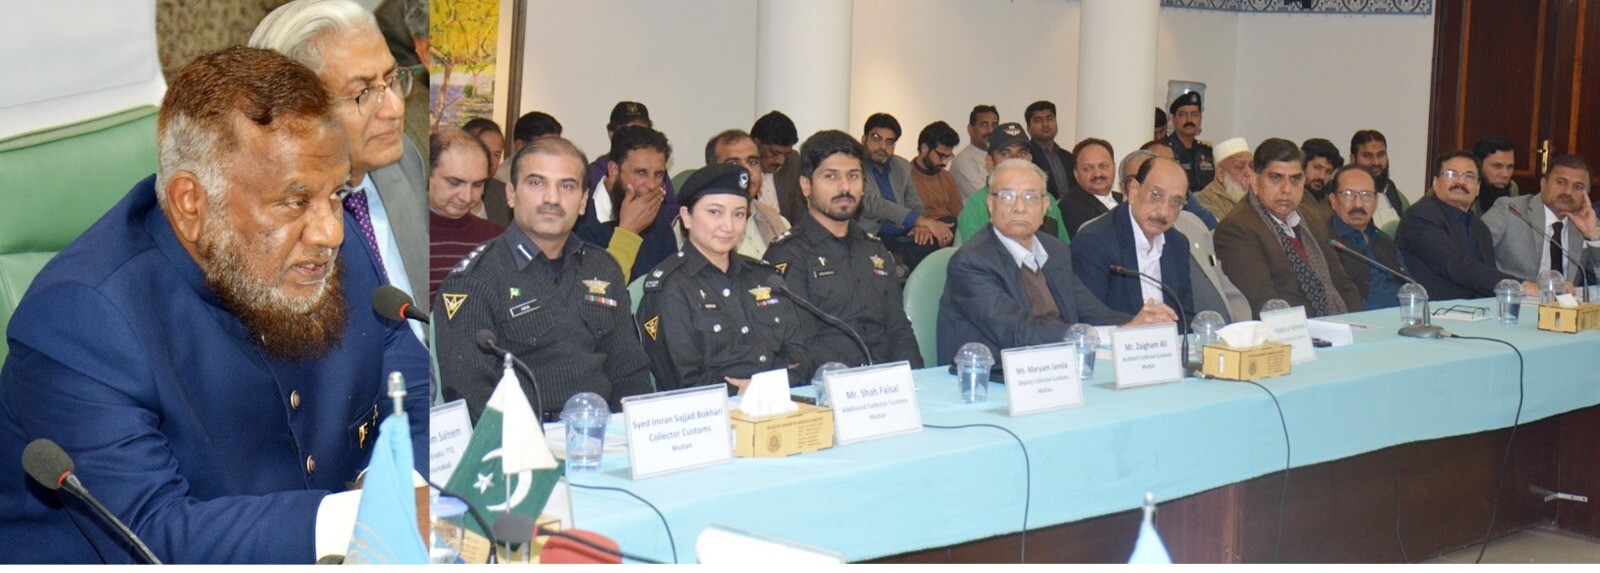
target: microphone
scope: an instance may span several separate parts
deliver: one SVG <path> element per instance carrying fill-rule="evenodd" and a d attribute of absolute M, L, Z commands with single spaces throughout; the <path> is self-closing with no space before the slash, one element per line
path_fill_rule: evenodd
<path fill-rule="evenodd" d="M 1109 266 L 1109 270 L 1114 274 L 1126 277 L 1137 278 L 1159 286 L 1172 300 L 1178 307 L 1178 321 L 1183 357 L 1182 362 L 1185 368 L 1185 375 L 1202 370 L 1203 366 L 1191 362 L 1189 349 L 1188 330 L 1185 317 L 1185 310 L 1177 293 L 1164 282 L 1152 276 L 1139 271 L 1113 264 Z"/>
<path fill-rule="evenodd" d="M 1402 326 L 1398 332 L 1401 336 L 1430 339 L 1443 338 L 1452 338 L 1456 336 L 1442 328 L 1431 324 L 1431 314 L 1428 309 L 1427 303 L 1425 303 L 1423 315 L 1423 324 Z M 1407 283 L 1418 284 L 1416 280 L 1409 276 L 1385 265 L 1352 249 L 1337 239 L 1330 239 L 1329 244 L 1341 252 L 1353 256 L 1394 276 Z"/>
<path fill-rule="evenodd" d="M 1526 218 L 1525 212 L 1518 206 L 1508 204 L 1510 211 L 1517 215 L 1517 219 L 1521 221 L 1553 247 L 1559 250 L 1566 260 L 1571 263 L 1573 268 L 1578 269 L 1580 277 L 1579 281 L 1582 286 L 1584 301 L 1588 300 L 1588 291 L 1586 287 L 1588 283 L 1588 273 L 1579 260 L 1574 258 L 1566 248 L 1562 247 L 1551 235 L 1544 232 L 1542 228 L 1536 226 Z"/>
<path fill-rule="evenodd" d="M 412 298 L 402 290 L 392 285 L 386 284 L 377 288 L 372 295 L 372 307 L 382 316 L 403 322 L 408 319 L 415 320 L 425 323 L 430 323 L 429 316 L 414 307 Z"/>
<path fill-rule="evenodd" d="M 32 441 L 24 449 L 22 462 L 26 472 L 39 484 L 53 491 L 64 489 L 89 505 L 107 522 L 113 526 L 124 539 L 130 543 L 147 563 L 158 565 L 162 563 L 136 534 L 87 491 L 75 474 L 75 466 L 70 456 L 51 440 L 40 438 Z"/>
<path fill-rule="evenodd" d="M 784 294 L 797 304 L 826 322 L 841 329 L 855 341 L 863 352 L 869 366 L 875 364 L 868 346 L 856 330 L 847 323 L 836 317 L 822 310 L 792 291 L 781 276 L 773 274 L 766 281 L 766 285 Z"/>
<path fill-rule="evenodd" d="M 497 345 L 494 333 L 488 329 L 480 329 L 476 334 L 476 341 L 479 348 L 488 353 L 504 357 L 504 359 L 517 367 L 521 372 L 527 376 L 534 390 L 535 405 L 538 409 L 538 416 L 541 422 L 546 421 L 546 413 L 542 405 L 542 396 L 536 378 L 527 365 L 513 354 Z"/>

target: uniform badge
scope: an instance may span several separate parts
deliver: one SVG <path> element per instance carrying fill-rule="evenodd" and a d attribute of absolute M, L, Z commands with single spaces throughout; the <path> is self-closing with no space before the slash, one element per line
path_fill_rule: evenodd
<path fill-rule="evenodd" d="M 590 295 L 605 295 L 610 282 L 596 279 L 590 279 L 582 281 L 587 288 Z"/>
<path fill-rule="evenodd" d="M 750 180 L 748 172 L 739 174 L 739 186 L 741 190 L 747 190 Z"/>
<path fill-rule="evenodd" d="M 444 301 L 447 314 L 447 320 L 453 320 L 454 316 L 464 303 L 468 296 L 465 294 L 440 293 Z"/>
<path fill-rule="evenodd" d="M 875 270 L 881 271 L 884 270 L 884 259 L 876 255 L 869 256 L 869 258 L 873 264 Z"/>
<path fill-rule="evenodd" d="M 698 292 L 701 299 L 703 301 L 705 300 L 707 296 L 704 290 L 699 290 Z"/>
<path fill-rule="evenodd" d="M 653 342 L 657 340 L 660 318 L 661 317 L 658 315 L 648 320 L 643 323 L 643 327 L 646 333 L 650 337 Z"/>
<path fill-rule="evenodd" d="M 771 287 L 762 286 L 761 287 L 751 288 L 748 292 L 753 295 L 755 302 L 759 303 L 764 302 L 771 298 Z"/>
<path fill-rule="evenodd" d="M 786 275 L 788 265 L 787 261 L 783 263 L 778 263 L 774 265 L 775 269 L 779 272 L 780 275 Z"/>
<path fill-rule="evenodd" d="M 508 293 L 510 298 L 514 299 L 519 297 L 521 293 L 520 288 L 516 287 L 510 287 Z"/>
<path fill-rule="evenodd" d="M 826 266 L 827 264 L 825 257 L 820 256 L 818 257 L 819 265 L 820 266 Z"/>

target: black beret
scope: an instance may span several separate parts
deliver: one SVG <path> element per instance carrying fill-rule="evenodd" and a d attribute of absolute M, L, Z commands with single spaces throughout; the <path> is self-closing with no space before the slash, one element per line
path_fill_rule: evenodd
<path fill-rule="evenodd" d="M 729 164 L 713 164 L 695 171 L 678 190 L 678 201 L 680 205 L 691 205 L 696 197 L 713 194 L 731 194 L 749 198 L 750 175 L 746 168 Z"/>
<path fill-rule="evenodd" d="M 1182 94 L 1173 100 L 1169 108 L 1169 114 L 1176 115 L 1179 108 L 1190 105 L 1198 106 L 1203 112 L 1202 97 L 1199 92 L 1191 91 Z"/>
<path fill-rule="evenodd" d="M 611 127 L 620 126 L 636 120 L 643 120 L 647 122 L 651 122 L 648 109 L 644 104 L 631 101 L 620 101 L 613 107 L 609 118 Z"/>

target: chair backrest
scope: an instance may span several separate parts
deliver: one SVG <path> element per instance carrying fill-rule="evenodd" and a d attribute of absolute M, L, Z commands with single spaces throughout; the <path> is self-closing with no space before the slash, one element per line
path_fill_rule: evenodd
<path fill-rule="evenodd" d="M 643 283 L 644 277 L 640 276 L 628 284 L 628 291 L 631 301 L 631 311 L 635 314 L 637 314 L 643 293 Z"/>
<path fill-rule="evenodd" d="M 690 176 L 698 170 L 694 168 L 682 170 L 671 179 L 674 189 L 680 189 Z"/>
<path fill-rule="evenodd" d="M 904 288 L 903 305 L 914 331 L 925 366 L 938 365 L 936 328 L 939 305 L 945 287 L 948 262 L 957 249 L 953 247 L 944 247 L 928 255 L 908 277 Z"/>
<path fill-rule="evenodd" d="M 143 106 L 100 117 L 23 134 L 0 140 L 0 195 L 5 197 L 6 207 L 0 210 L 0 333 L 3 333 L 20 299 L 41 268 L 124 196 L 139 181 L 155 172 L 157 165 L 156 125 L 157 107 Z M 9 355 L 8 344 L 0 344 L 0 363 Z"/>

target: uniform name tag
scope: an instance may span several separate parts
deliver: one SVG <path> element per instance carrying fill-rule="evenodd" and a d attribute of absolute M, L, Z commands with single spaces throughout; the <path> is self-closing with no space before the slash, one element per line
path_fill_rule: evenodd
<path fill-rule="evenodd" d="M 822 278 L 835 275 L 837 271 L 832 269 L 828 269 L 824 270 L 818 270 L 813 272 L 813 278 Z"/>
<path fill-rule="evenodd" d="M 535 300 L 531 300 L 514 306 L 509 309 L 510 315 L 513 319 L 540 309 L 541 305 Z"/>
<path fill-rule="evenodd" d="M 702 309 L 707 310 L 718 310 L 720 307 L 718 303 L 708 303 L 710 302 L 701 304 Z"/>

